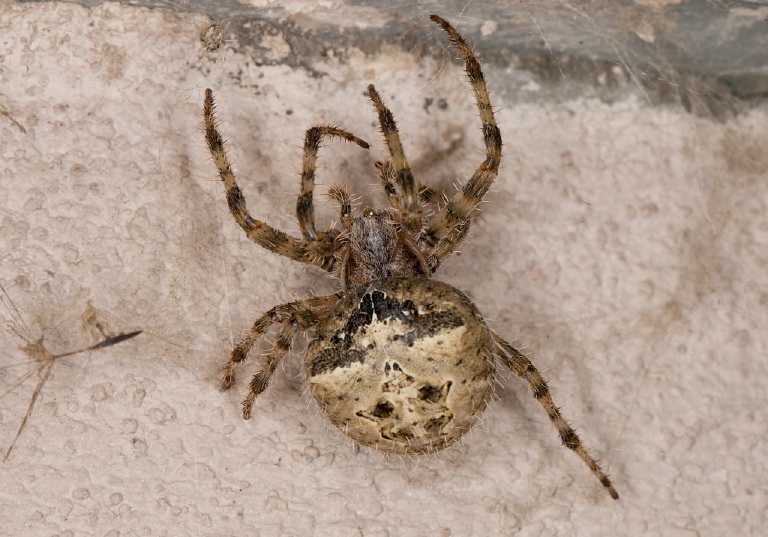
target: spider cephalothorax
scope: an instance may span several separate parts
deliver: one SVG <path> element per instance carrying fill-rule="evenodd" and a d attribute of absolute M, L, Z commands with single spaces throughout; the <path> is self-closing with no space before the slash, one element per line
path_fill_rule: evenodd
<path fill-rule="evenodd" d="M 559 432 L 562 442 L 584 461 L 614 499 L 618 496 L 610 481 L 555 406 L 546 383 L 529 359 L 488 328 L 471 300 L 452 286 L 429 279 L 467 234 L 472 213 L 488 191 L 498 173 L 502 144 L 481 67 L 464 38 L 446 21 L 435 14 L 430 18 L 444 29 L 461 55 L 478 106 L 487 154 L 464 187 L 427 219 L 422 208 L 428 191 L 417 183 L 408 165 L 394 119 L 372 84 L 368 88 L 391 159 L 376 163 L 377 173 L 389 201 L 389 210 L 366 209 L 358 215 L 353 214 L 350 193 L 343 187 L 332 187 L 328 194 L 339 204 L 341 228 L 316 231 L 313 202 L 317 153 L 323 137 L 341 138 L 368 149 L 368 143 L 342 129 L 329 126 L 313 126 L 306 133 L 297 217 L 303 238 L 296 238 L 251 217 L 217 129 L 211 90 L 206 90 L 204 106 L 206 141 L 225 187 L 230 211 L 247 236 L 270 251 L 323 269 L 340 279 L 341 292 L 275 306 L 256 321 L 245 339 L 234 349 L 225 369 L 223 388 L 231 387 L 237 367 L 274 323 L 281 325 L 274 348 L 252 380 L 243 405 L 243 415 L 248 420 L 255 398 L 265 390 L 277 366 L 300 331 L 313 330 L 305 364 L 308 385 L 320 407 L 337 427 L 362 445 L 397 453 L 421 453 L 442 450 L 462 436 L 483 412 L 493 392 L 496 358 L 527 383 Z"/>

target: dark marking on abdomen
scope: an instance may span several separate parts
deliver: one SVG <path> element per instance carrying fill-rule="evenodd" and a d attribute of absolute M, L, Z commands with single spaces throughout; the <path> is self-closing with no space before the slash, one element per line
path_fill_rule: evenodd
<path fill-rule="evenodd" d="M 415 342 L 425 337 L 432 337 L 441 332 L 463 326 L 465 322 L 461 315 L 453 309 L 420 315 L 412 300 L 399 301 L 389 297 L 382 291 L 374 289 L 363 294 L 356 309 L 349 317 L 344 327 L 333 335 L 330 340 L 330 346 L 319 353 L 309 365 L 309 375 L 314 376 L 341 367 L 347 367 L 356 362 L 363 363 L 369 349 L 354 349 L 361 335 L 365 335 L 367 328 L 375 321 L 386 324 L 395 320 L 400 321 L 403 328 L 401 333 L 395 335 L 394 340 L 401 340 L 410 347 L 414 346 Z"/>

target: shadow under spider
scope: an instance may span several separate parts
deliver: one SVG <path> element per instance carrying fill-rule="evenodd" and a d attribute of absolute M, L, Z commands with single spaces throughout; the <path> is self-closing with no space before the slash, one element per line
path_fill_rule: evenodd
<path fill-rule="evenodd" d="M 2 285 L 0 285 L 2 293 L 2 299 L 14 319 L 30 337 L 25 336 L 9 322 L 8 327 L 27 344 L 19 349 L 32 360 L 4 367 L 3 369 L 35 363 L 40 364 L 38 368 L 33 368 L 27 372 L 7 390 L 0 395 L 0 400 L 19 387 L 36 372 L 39 378 L 32 395 L 24 417 L 14 437 L 3 458 L 3 463 L 7 460 L 16 442 L 20 436 L 32 412 L 37 399 L 50 374 L 56 359 L 62 358 L 93 350 L 105 348 L 122 342 L 141 334 L 141 330 L 109 337 L 94 345 L 64 353 L 55 355 L 45 348 L 42 335 L 37 341 L 32 341 L 31 333 L 21 314 Z M 101 332 L 101 327 L 97 326 Z"/>

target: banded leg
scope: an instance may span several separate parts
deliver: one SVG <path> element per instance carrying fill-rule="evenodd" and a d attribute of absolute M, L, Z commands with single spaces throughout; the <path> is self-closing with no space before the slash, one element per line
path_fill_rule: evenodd
<path fill-rule="evenodd" d="M 270 380 L 275 371 L 278 364 L 291 348 L 294 339 L 300 329 L 297 323 L 289 321 L 282 326 L 272 350 L 268 353 L 267 358 L 261 369 L 253 376 L 249 386 L 249 391 L 242 403 L 243 417 L 246 420 L 250 418 L 252 407 L 256 397 L 265 391 L 268 386 Z"/>
<path fill-rule="evenodd" d="M 299 330 L 305 330 L 315 324 L 314 314 L 334 305 L 342 296 L 338 293 L 331 295 L 323 296 L 284 304 L 274 307 L 256 320 L 245 339 L 233 349 L 229 360 L 224 366 L 224 376 L 222 382 L 222 389 L 230 388 L 235 378 L 237 368 L 247 357 L 253 346 L 260 340 L 273 324 L 282 324 L 289 320 L 291 324 L 298 324 Z"/>
<path fill-rule="evenodd" d="M 379 161 L 375 162 L 376 172 L 384 189 L 389 205 L 395 212 L 398 217 L 402 217 L 403 210 L 401 200 L 396 188 L 396 179 L 397 173 L 393 163 L 389 160 L 384 161 Z"/>
<path fill-rule="evenodd" d="M 401 205 L 400 211 L 402 215 L 403 226 L 406 231 L 417 232 L 421 226 L 421 207 L 415 179 L 406 159 L 395 120 L 391 112 L 384 104 L 372 83 L 368 88 L 369 95 L 377 111 L 381 130 L 386 142 L 395 170 L 395 181 L 399 190 L 398 194 Z"/>
<path fill-rule="evenodd" d="M 227 201 L 231 214 L 249 238 L 261 246 L 270 251 L 297 261 L 321 267 L 325 270 L 333 270 L 333 257 L 325 258 L 310 253 L 302 241 L 264 223 L 253 218 L 248 211 L 245 199 L 238 185 L 224 146 L 224 141 L 217 129 L 217 118 L 215 114 L 215 106 L 211 89 L 206 89 L 203 109 L 206 141 L 214 163 L 218 171 L 221 180 L 225 185 Z"/>
<path fill-rule="evenodd" d="M 471 218 L 467 217 L 452 228 L 451 232 L 441 239 L 431 251 L 427 257 L 427 264 L 429 268 L 429 273 L 432 274 L 438 269 L 443 260 L 449 256 L 463 240 L 469 231 L 471 224 Z"/>
<path fill-rule="evenodd" d="M 402 207 L 400 197 L 397 193 L 396 182 L 396 171 L 391 161 L 378 161 L 375 163 L 376 173 L 380 180 L 385 192 L 389 204 L 392 209 L 396 211 L 398 215 L 402 215 Z M 424 205 L 431 203 L 435 201 L 436 194 L 434 190 L 427 186 L 422 185 L 419 189 L 418 194 L 420 202 Z"/>
<path fill-rule="evenodd" d="M 329 239 L 321 232 L 316 232 L 313 201 L 317 155 L 323 137 L 339 138 L 354 143 L 366 149 L 370 147 L 368 143 L 342 129 L 331 126 L 314 126 L 307 130 L 304 143 L 303 154 L 303 166 L 301 178 L 301 189 L 296 206 L 296 211 L 298 222 L 305 240 L 310 243 L 318 241 L 322 243 Z M 333 247 L 319 249 L 326 255 L 333 254 Z"/>
<path fill-rule="evenodd" d="M 528 359 L 528 358 L 495 333 L 492 334 L 499 350 L 497 354 L 511 371 L 528 382 L 532 390 L 534 398 L 542 405 L 559 434 L 563 445 L 577 454 L 598 479 L 613 499 L 618 499 L 618 495 L 609 478 L 598 463 L 589 453 L 583 445 L 577 434 L 563 417 L 553 401 L 547 384 L 539 372 Z"/>
<path fill-rule="evenodd" d="M 352 200 L 349 188 L 345 186 L 334 185 L 328 189 L 328 197 L 336 201 L 339 205 L 339 215 L 343 230 L 348 233 L 352 222 Z"/>
<path fill-rule="evenodd" d="M 481 119 L 486 150 L 486 158 L 478 167 L 471 178 L 457 194 L 445 205 L 438 212 L 421 238 L 429 247 L 434 247 L 446 237 L 464 238 L 461 233 L 454 233 L 455 229 L 464 225 L 470 214 L 483 199 L 498 173 L 502 149 L 502 140 L 494 115 L 490 101 L 486 83 L 480 65 L 466 41 L 447 21 L 436 15 L 431 15 L 431 19 L 445 30 L 453 44 L 458 48 L 460 55 L 465 63 L 465 69 L 474 93 Z M 441 247 L 441 255 L 436 259 L 437 265 L 457 247 L 459 241 L 450 239 Z"/>

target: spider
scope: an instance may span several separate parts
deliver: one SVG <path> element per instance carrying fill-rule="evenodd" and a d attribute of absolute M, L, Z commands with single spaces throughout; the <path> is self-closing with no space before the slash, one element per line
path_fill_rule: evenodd
<path fill-rule="evenodd" d="M 253 377 L 243 404 L 243 418 L 249 419 L 255 399 L 265 391 L 275 371 L 299 332 L 314 331 L 305 360 L 306 381 L 318 404 L 334 425 L 360 444 L 384 451 L 405 454 L 431 453 L 446 448 L 467 432 L 485 409 L 494 391 L 496 358 L 527 383 L 559 433 L 563 445 L 577 454 L 615 500 L 619 497 L 610 480 L 554 404 L 547 383 L 529 359 L 489 328 L 470 299 L 454 287 L 429 278 L 466 236 L 473 213 L 498 174 L 502 144 L 482 70 L 467 41 L 444 19 L 434 14 L 430 18 L 444 30 L 462 58 L 480 112 L 486 155 L 467 183 L 428 220 L 423 209 L 429 191 L 416 181 L 406 159 L 395 120 L 373 85 L 367 87 L 391 158 L 376 163 L 377 175 L 388 198 L 389 210 L 366 209 L 354 215 L 350 191 L 344 187 L 330 187 L 328 196 L 338 203 L 341 229 L 316 230 L 313 202 L 317 153 L 323 138 L 338 138 L 368 149 L 370 144 L 341 128 L 325 125 L 309 127 L 304 140 L 301 184 L 296 211 L 302 238 L 296 238 L 250 216 L 220 135 L 211 89 L 206 89 L 204 103 L 205 138 L 222 182 L 231 214 L 250 239 L 270 251 L 321 269 L 340 279 L 340 292 L 277 305 L 256 320 L 247 336 L 234 348 L 224 368 L 223 389 L 231 388 L 238 368 L 255 345 L 274 324 L 281 325 L 276 341 L 260 370 Z"/>

